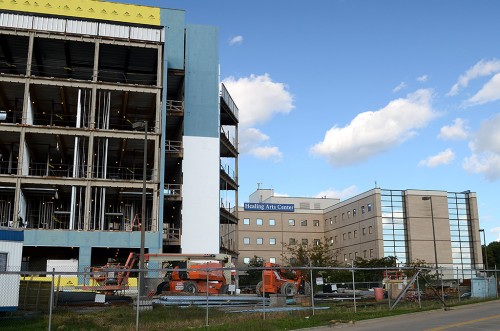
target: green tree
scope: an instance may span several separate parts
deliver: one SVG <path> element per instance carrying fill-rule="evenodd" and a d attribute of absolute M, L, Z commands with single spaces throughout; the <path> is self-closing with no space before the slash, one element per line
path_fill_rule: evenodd
<path fill-rule="evenodd" d="M 255 255 L 250 260 L 248 264 L 249 270 L 246 271 L 246 274 L 240 276 L 239 279 L 239 283 L 242 285 L 254 285 L 258 283 L 262 278 L 262 270 L 253 270 L 250 268 L 260 268 L 264 266 L 264 261 L 262 257 L 259 257 Z"/>
<path fill-rule="evenodd" d="M 354 262 L 354 266 L 357 268 L 365 268 L 368 270 L 356 270 L 355 275 L 355 280 L 362 282 L 377 282 L 383 279 L 384 269 L 392 269 L 396 266 L 397 260 L 395 256 L 390 256 L 377 259 L 365 259 L 358 257 Z M 383 269 L 374 269 L 376 268 L 385 268 Z M 375 270 L 370 270 L 371 267 Z"/>
<path fill-rule="evenodd" d="M 345 267 L 344 262 L 338 262 L 342 250 L 334 247 L 325 237 L 323 240 L 305 245 L 296 244 L 294 245 L 283 244 L 287 253 L 282 254 L 283 261 L 290 266 L 301 267 L 313 266 L 314 267 L 326 267 L 322 270 L 313 270 L 313 279 L 319 276 L 323 278 L 325 282 L 341 282 L 348 281 L 351 274 L 349 271 L 327 269 L 330 267 Z M 305 273 L 306 278 L 309 279 L 309 274 Z"/>
<path fill-rule="evenodd" d="M 493 269 L 496 267 L 494 266 L 500 267 L 500 242 L 498 241 L 494 241 L 490 243 L 489 243 L 486 247 L 488 259 L 488 265 L 489 269 Z M 482 246 L 483 248 L 482 249 L 483 261 L 485 261 L 484 256 L 484 246 Z"/>

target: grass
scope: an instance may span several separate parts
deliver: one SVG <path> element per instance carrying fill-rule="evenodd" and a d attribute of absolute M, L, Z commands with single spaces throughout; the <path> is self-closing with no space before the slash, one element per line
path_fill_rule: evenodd
<path fill-rule="evenodd" d="M 181 331 L 188 330 L 233 331 L 272 331 L 291 330 L 354 321 L 398 315 L 426 310 L 438 309 L 442 307 L 440 302 L 422 302 L 421 310 L 417 303 L 402 303 L 393 310 L 388 310 L 388 304 L 358 303 L 356 313 L 351 305 L 330 304 L 328 310 L 316 310 L 314 317 L 311 310 L 282 312 L 267 312 L 265 321 L 262 313 L 229 313 L 216 309 L 209 309 L 209 326 L 206 328 L 206 310 L 202 308 L 156 307 L 152 310 L 141 312 L 140 317 L 140 329 L 149 331 L 172 330 Z M 52 330 L 62 331 L 71 330 L 120 331 L 135 330 L 136 313 L 132 306 L 113 306 L 115 307 L 78 309 L 59 309 L 54 312 L 52 320 Z M 4 331 L 31 331 L 47 329 L 49 321 L 47 315 L 36 314 L 27 316 L 16 315 L 0 318 L 0 329 Z M 462 300 L 461 304 L 467 304 L 485 301 L 474 300 Z M 449 301 L 451 307 L 460 303 Z"/>

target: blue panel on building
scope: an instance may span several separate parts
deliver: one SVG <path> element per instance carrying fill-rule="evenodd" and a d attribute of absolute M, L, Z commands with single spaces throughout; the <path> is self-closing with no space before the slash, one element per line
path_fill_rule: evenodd
<path fill-rule="evenodd" d="M 9 241 L 18 241 L 22 242 L 24 239 L 24 232 L 21 230 L 2 230 L 4 229 L 0 230 L 0 240 Z"/>
<path fill-rule="evenodd" d="M 165 27 L 165 52 L 166 64 L 169 69 L 173 69 L 184 70 L 184 39 L 185 17 L 185 12 L 181 10 L 165 9 L 161 9 L 160 17 L 161 25 Z"/>
<path fill-rule="evenodd" d="M 208 137 L 219 138 L 219 70 L 218 47 L 218 28 L 209 26 L 188 25 L 186 29 L 186 67 L 185 90 L 185 107 L 184 130 L 186 136 Z"/>

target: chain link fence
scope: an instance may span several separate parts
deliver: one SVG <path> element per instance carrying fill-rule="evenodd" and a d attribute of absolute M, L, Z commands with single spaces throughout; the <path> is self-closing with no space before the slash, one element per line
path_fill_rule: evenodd
<path fill-rule="evenodd" d="M 435 301 L 444 306 L 470 298 L 498 298 L 497 270 L 490 270 L 470 279 L 461 279 L 450 275 L 460 275 L 457 270 L 442 268 L 419 268 L 293 267 L 229 268 L 212 267 L 209 263 L 198 267 L 138 270 L 111 265 L 97 268 L 84 268 L 84 272 L 70 271 L 32 271 L 28 272 L 6 271 L 0 272 L 0 317 L 4 318 L 28 312 L 35 312 L 48 315 L 49 331 L 53 313 L 61 309 L 73 309 L 85 307 L 109 307 L 117 305 L 126 305 L 132 307 L 136 318 L 136 330 L 140 327 L 141 314 L 155 306 L 196 307 L 207 310 L 205 324 L 209 325 L 212 308 L 234 312 L 252 312 L 261 314 L 263 319 L 268 318 L 268 313 L 275 311 L 306 310 L 314 314 L 318 311 L 338 304 L 356 310 L 361 305 L 374 305 L 390 310 L 405 302 L 421 304 L 426 301 Z"/>

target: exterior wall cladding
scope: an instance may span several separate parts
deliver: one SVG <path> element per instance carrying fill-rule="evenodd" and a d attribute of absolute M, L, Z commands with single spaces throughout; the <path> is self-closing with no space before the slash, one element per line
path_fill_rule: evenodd
<path fill-rule="evenodd" d="M 195 253 L 199 254 L 236 253 L 237 200 L 238 128 L 238 108 L 223 85 L 219 86 L 218 33 L 214 27 L 185 24 L 185 11 L 84 0 L 73 4 L 60 0 L 49 0 L 51 6 L 33 7 L 29 2 L 1 5 L 0 19 L 0 227 L 24 228 L 23 270 L 45 270 L 47 259 L 78 259 L 80 271 L 91 265 L 104 265 L 109 258 L 126 258 L 131 251 L 138 252 L 141 245 L 141 221 L 145 226 L 145 253 Z"/>
<path fill-rule="evenodd" d="M 413 190 L 386 190 L 377 188 L 341 202 L 334 199 L 274 197 L 273 190 L 257 190 L 250 198 L 251 204 L 245 204 L 255 209 L 255 203 L 292 203 L 295 207 L 293 212 L 271 212 L 240 209 L 239 242 L 240 262 L 246 263 L 256 255 L 268 261 L 283 263 L 283 257 L 287 255 L 286 245 L 303 244 L 313 244 L 319 241 L 326 241 L 332 248 L 338 261 L 349 263 L 357 258 L 369 259 L 396 256 L 399 263 L 404 264 L 421 260 L 432 266 L 436 265 L 448 269 L 447 274 L 459 272 L 461 277 L 470 278 L 476 275 L 476 270 L 482 268 L 482 259 L 476 194 L 468 191 L 457 193 L 441 191 Z"/>

